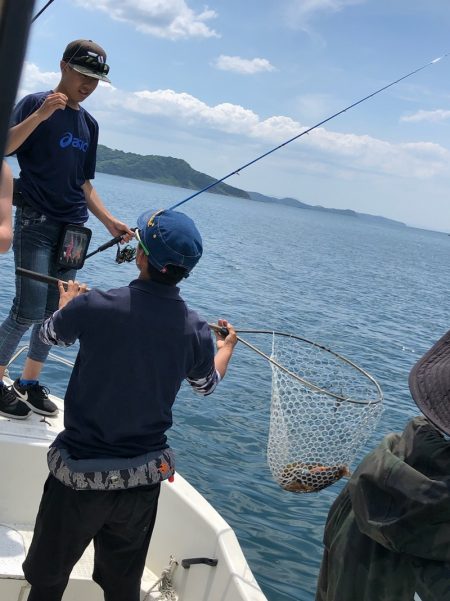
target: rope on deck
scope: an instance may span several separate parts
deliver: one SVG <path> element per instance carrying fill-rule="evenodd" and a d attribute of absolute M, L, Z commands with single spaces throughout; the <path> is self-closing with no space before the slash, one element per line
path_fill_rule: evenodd
<path fill-rule="evenodd" d="M 175 570 L 179 564 L 171 554 L 169 561 L 169 566 L 162 571 L 161 576 L 147 592 L 143 600 L 144 601 L 151 601 L 151 592 L 155 590 L 157 586 L 160 594 L 157 601 L 178 601 L 178 595 L 173 586 L 172 577 Z"/>

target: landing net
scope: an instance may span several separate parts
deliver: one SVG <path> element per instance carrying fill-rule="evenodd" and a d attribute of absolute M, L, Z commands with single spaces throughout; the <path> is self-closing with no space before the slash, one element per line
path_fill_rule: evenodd
<path fill-rule="evenodd" d="M 270 357 L 266 357 L 272 364 L 272 391 L 269 436 L 267 452 L 268 464 L 274 479 L 284 489 L 296 493 L 316 492 L 332 484 L 344 476 L 350 475 L 350 465 L 376 427 L 382 412 L 382 391 L 373 377 L 350 361 L 321 345 L 296 336 L 277 332 L 252 332 L 272 334 L 272 352 Z"/>

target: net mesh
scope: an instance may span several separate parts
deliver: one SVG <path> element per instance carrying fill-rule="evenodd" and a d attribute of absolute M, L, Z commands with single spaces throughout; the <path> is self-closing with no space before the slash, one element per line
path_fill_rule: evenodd
<path fill-rule="evenodd" d="M 382 396 L 380 388 L 372 377 L 332 351 L 309 341 L 296 337 L 273 333 L 271 359 L 307 382 L 304 384 L 272 363 L 272 396 L 269 435 L 267 454 L 269 467 L 276 482 L 284 489 L 293 492 L 316 492 L 332 484 L 342 477 L 350 474 L 350 465 L 377 425 L 382 411 Z"/>

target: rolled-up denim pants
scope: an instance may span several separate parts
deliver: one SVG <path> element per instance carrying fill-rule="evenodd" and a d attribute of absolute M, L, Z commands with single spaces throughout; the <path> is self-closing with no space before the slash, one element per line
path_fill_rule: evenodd
<path fill-rule="evenodd" d="M 39 332 L 42 322 L 58 308 L 59 296 L 58 287 L 16 275 L 16 293 L 9 315 L 0 327 L 0 365 L 7 365 L 15 351 L 24 333 L 33 325 L 28 354 L 29 359 L 45 363 L 50 347 L 39 340 Z M 16 208 L 13 246 L 15 266 L 52 276 L 63 280 L 74 279 L 76 270 L 60 270 L 56 264 L 58 244 L 64 223 L 53 221 L 29 206 L 25 205 Z"/>

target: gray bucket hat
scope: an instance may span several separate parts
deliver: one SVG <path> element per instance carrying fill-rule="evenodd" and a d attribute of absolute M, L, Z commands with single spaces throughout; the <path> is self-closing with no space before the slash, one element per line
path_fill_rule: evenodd
<path fill-rule="evenodd" d="M 430 422 L 445 434 L 450 436 L 450 330 L 414 365 L 409 376 L 409 385 L 412 397 L 420 410 Z"/>

